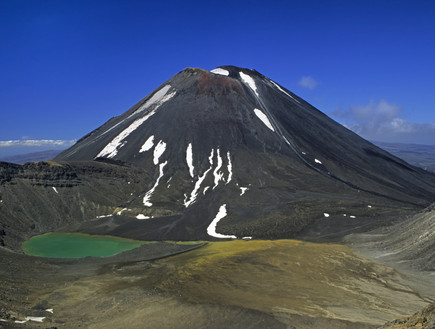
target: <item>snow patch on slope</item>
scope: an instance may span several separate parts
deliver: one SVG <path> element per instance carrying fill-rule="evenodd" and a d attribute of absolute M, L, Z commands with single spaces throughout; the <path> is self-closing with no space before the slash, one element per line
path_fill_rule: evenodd
<path fill-rule="evenodd" d="M 210 72 L 215 74 L 227 76 L 229 75 L 229 71 L 226 70 L 221 68 L 217 68 L 210 71 Z"/>
<path fill-rule="evenodd" d="M 154 150 L 153 157 L 153 161 L 156 166 L 159 162 L 159 159 L 161 155 L 165 152 L 166 148 L 166 143 L 161 140 L 160 140 L 156 146 Z"/>
<path fill-rule="evenodd" d="M 228 162 L 227 167 L 229 173 L 228 176 L 226 183 L 227 185 L 232 179 L 232 165 L 230 156 L 230 152 L 228 150 L 227 154 L 227 158 Z"/>
<path fill-rule="evenodd" d="M 193 179 L 194 175 L 193 157 L 192 144 L 192 143 L 189 143 L 189 144 L 186 151 L 186 160 L 189 170 L 190 175 Z"/>
<path fill-rule="evenodd" d="M 283 93 L 287 95 L 287 96 L 291 98 L 295 101 L 300 104 L 300 102 L 284 90 L 277 84 L 274 81 L 270 80 L 277 88 L 279 90 Z"/>
<path fill-rule="evenodd" d="M 255 108 L 254 111 L 254 112 L 259 119 L 271 130 L 274 132 L 275 131 L 271 123 L 266 115 L 260 110 Z"/>
<path fill-rule="evenodd" d="M 151 197 L 154 192 L 155 189 L 158 185 L 160 180 L 163 176 L 164 175 L 164 171 L 163 170 L 167 163 L 167 161 L 165 162 L 160 164 L 159 167 L 159 176 L 156 181 L 154 185 L 145 195 L 143 199 L 143 204 L 148 207 L 152 207 L 152 203 L 150 201 Z"/>
<path fill-rule="evenodd" d="M 175 91 L 167 95 L 163 94 L 163 96 L 154 98 L 159 91 L 165 90 L 165 94 L 169 89 L 171 85 L 167 85 L 156 93 L 156 94 L 134 113 L 131 116 L 142 111 L 149 106 L 155 103 L 157 103 L 153 110 L 148 113 L 142 117 L 134 121 L 130 126 L 125 129 L 119 134 L 97 154 L 96 158 L 101 157 L 113 158 L 117 154 L 118 150 L 124 146 L 127 141 L 124 141 L 128 136 L 147 120 L 156 113 L 157 108 L 162 104 L 174 96 L 176 93 Z M 147 103 L 149 105 L 146 107 Z"/>
<path fill-rule="evenodd" d="M 247 187 L 239 187 L 241 191 L 240 196 L 243 196 L 249 188 Z"/>
<path fill-rule="evenodd" d="M 154 135 L 151 135 L 145 142 L 142 146 L 140 150 L 139 151 L 140 153 L 145 152 L 151 149 L 154 145 Z"/>
<path fill-rule="evenodd" d="M 216 227 L 218 222 L 227 215 L 226 206 L 226 204 L 223 204 L 219 209 L 219 210 L 216 216 L 210 224 L 207 229 L 208 236 L 209 235 L 218 238 L 227 238 L 236 239 L 237 237 L 233 235 L 224 235 L 216 232 Z"/>
<path fill-rule="evenodd" d="M 208 173 L 212 170 L 213 164 L 213 157 L 214 151 L 213 148 L 211 154 L 209 158 L 210 166 L 203 174 L 202 176 L 198 177 L 198 179 L 195 184 L 193 191 L 191 193 L 189 200 L 187 200 L 187 196 L 184 202 L 184 205 L 186 208 L 196 201 L 197 196 L 202 183 L 206 177 Z M 202 193 L 205 193 L 205 189 L 204 192 Z"/>
<path fill-rule="evenodd" d="M 53 186 L 52 188 L 56 194 L 59 194 L 56 188 L 56 187 Z"/>
<path fill-rule="evenodd" d="M 168 84 L 163 87 L 159 90 L 148 100 L 131 115 L 133 115 L 141 112 L 145 110 L 154 104 L 158 103 L 158 105 L 160 105 L 164 102 L 168 100 L 170 97 L 169 98 L 165 98 L 166 93 L 168 92 L 171 87 L 172 86 Z"/>
<path fill-rule="evenodd" d="M 214 190 L 217 186 L 220 180 L 222 180 L 223 176 L 223 173 L 219 171 L 223 163 L 223 161 L 220 155 L 220 151 L 218 147 L 217 152 L 217 165 L 213 173 L 214 175 L 214 184 L 216 184 L 213 187 Z"/>
<path fill-rule="evenodd" d="M 244 83 L 245 83 L 253 90 L 257 97 L 259 97 L 259 94 L 258 94 L 256 85 L 254 79 L 248 75 L 243 73 L 244 72 L 239 72 L 239 74 Z"/>

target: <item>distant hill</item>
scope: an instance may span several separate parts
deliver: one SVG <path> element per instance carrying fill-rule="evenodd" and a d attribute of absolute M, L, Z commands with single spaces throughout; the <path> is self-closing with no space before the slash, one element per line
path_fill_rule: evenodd
<path fill-rule="evenodd" d="M 13 163 L 18 164 L 23 164 L 28 162 L 43 161 L 50 160 L 57 156 L 63 150 L 48 150 L 46 151 L 34 152 L 12 156 L 0 158 L 0 161 Z"/>
<path fill-rule="evenodd" d="M 431 171 L 435 171 L 435 145 L 423 145 L 415 144 L 395 143 L 373 142 L 373 143 L 392 154 L 402 159 L 411 164 L 422 168 Z"/>

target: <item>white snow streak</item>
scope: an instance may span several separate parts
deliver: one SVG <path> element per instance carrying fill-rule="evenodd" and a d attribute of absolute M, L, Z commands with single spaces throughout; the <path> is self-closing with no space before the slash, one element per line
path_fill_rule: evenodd
<path fill-rule="evenodd" d="M 355 218 L 357 217 L 352 215 L 348 217 L 355 219 L 353 218 Z"/>
<path fill-rule="evenodd" d="M 229 173 L 228 178 L 226 184 L 228 184 L 232 179 L 232 165 L 230 156 L 230 152 L 228 150 L 227 154 L 227 158 L 228 162 L 227 168 Z"/>
<path fill-rule="evenodd" d="M 244 83 L 248 84 L 248 85 L 254 92 L 257 96 L 258 98 L 259 96 L 259 95 L 257 91 L 257 87 L 256 87 L 254 79 L 248 75 L 243 73 L 244 72 L 239 72 L 240 76 L 242 79 Z"/>
<path fill-rule="evenodd" d="M 154 150 L 154 152 L 153 157 L 154 155 L 153 161 L 156 166 L 159 162 L 159 159 L 161 155 L 165 152 L 166 148 L 166 143 L 161 140 L 160 140 L 156 146 Z"/>
<path fill-rule="evenodd" d="M 135 217 L 140 220 L 147 219 L 151 218 L 148 216 L 143 215 L 145 214 L 139 214 Z"/>
<path fill-rule="evenodd" d="M 214 150 L 212 149 L 211 153 L 209 158 L 210 166 L 203 174 L 202 176 L 198 177 L 198 179 L 195 184 L 195 186 L 192 192 L 191 193 L 189 200 L 187 200 L 187 195 L 184 202 L 184 205 L 186 208 L 196 201 L 197 195 L 202 183 L 204 180 L 209 171 L 211 171 L 213 166 L 213 158 Z M 202 192 L 205 193 L 205 192 L 206 191 Z"/>
<path fill-rule="evenodd" d="M 37 317 L 27 316 L 26 319 L 27 321 L 42 322 L 44 322 L 42 321 L 46 318 L 44 317 Z"/>
<path fill-rule="evenodd" d="M 221 68 L 218 68 L 214 69 L 211 71 L 210 72 L 215 74 L 227 76 L 229 75 L 229 71 L 226 70 Z"/>
<path fill-rule="evenodd" d="M 45 309 L 45 311 L 53 314 L 54 312 L 53 313 L 53 308 L 49 309 Z"/>
<path fill-rule="evenodd" d="M 227 215 L 226 206 L 226 204 L 223 204 L 219 209 L 219 210 L 216 216 L 210 224 L 207 229 L 208 236 L 209 235 L 218 238 L 229 238 L 236 239 L 237 237 L 233 235 L 224 235 L 216 232 L 216 226 L 219 221 Z"/>
<path fill-rule="evenodd" d="M 102 157 L 106 156 L 108 158 L 113 158 L 117 153 L 119 148 L 123 147 L 127 142 L 123 140 L 126 138 L 144 122 L 151 116 L 156 112 L 152 111 L 143 117 L 136 120 L 125 129 L 118 135 L 108 144 L 106 146 L 96 157 Z"/>
<path fill-rule="evenodd" d="M 270 130 L 275 131 L 271 123 L 266 115 L 260 110 L 255 108 L 254 111 L 254 112 L 259 119 L 267 126 Z"/>
<path fill-rule="evenodd" d="M 119 149 L 125 145 L 127 141 L 123 141 L 135 130 L 153 115 L 155 114 L 158 107 L 164 102 L 168 100 L 174 96 L 177 93 L 174 91 L 173 93 L 166 95 L 158 100 L 158 102 L 154 109 L 142 117 L 134 121 L 130 126 L 125 129 L 112 140 L 96 157 L 102 157 L 113 158 L 117 153 Z M 155 103 L 156 101 L 151 102 L 155 95 L 164 89 L 165 89 L 165 93 L 170 87 L 170 85 L 167 85 L 158 92 L 139 109 L 134 113 L 130 116 L 141 111 L 147 107 L 145 107 L 149 102 L 149 106 Z"/>
<path fill-rule="evenodd" d="M 194 173 L 193 158 L 192 144 L 190 142 L 189 144 L 186 151 L 186 161 L 189 168 L 189 172 L 192 178 L 194 177 Z"/>
<path fill-rule="evenodd" d="M 139 151 L 140 153 L 145 152 L 151 149 L 154 145 L 154 135 L 151 135 L 145 142 L 142 146 L 140 150 Z"/>
<path fill-rule="evenodd" d="M 145 110 L 151 106 L 152 105 L 158 103 L 158 107 L 159 106 L 173 96 L 172 94 L 175 94 L 175 92 L 168 95 L 172 95 L 171 97 L 167 98 L 165 98 L 166 93 L 168 92 L 171 87 L 169 84 L 158 90 L 149 100 L 148 100 L 131 115 L 130 116 L 141 112 Z"/>
<path fill-rule="evenodd" d="M 47 317 L 36 317 L 28 316 L 24 319 L 26 320 L 19 321 L 21 320 L 15 320 L 14 323 L 21 324 L 25 323 L 29 321 L 39 322 L 43 322 L 43 320 Z"/>
<path fill-rule="evenodd" d="M 300 104 L 300 102 L 288 93 L 282 89 L 279 85 L 274 82 L 275 81 L 270 80 L 279 90 L 291 98 L 295 101 Z"/>
<path fill-rule="evenodd" d="M 56 188 L 57 187 L 52 186 L 54 187 L 52 187 L 56 194 L 57 193 L 58 195 L 58 192 Z"/>
<path fill-rule="evenodd" d="M 117 212 L 117 215 L 121 215 L 122 213 L 123 212 L 127 210 L 127 208 L 123 208 L 123 209 Z"/>
<path fill-rule="evenodd" d="M 160 180 L 163 176 L 164 172 L 163 170 L 167 163 L 167 161 L 165 162 L 160 164 L 159 167 L 159 176 L 156 181 L 156 182 L 152 188 L 146 193 L 143 199 L 143 202 L 145 206 L 150 207 L 152 206 L 152 203 L 150 201 L 151 197 L 154 192 L 155 189 L 158 185 Z"/>
<path fill-rule="evenodd" d="M 222 180 L 223 176 L 223 173 L 219 171 L 223 163 L 222 159 L 220 155 L 220 151 L 221 150 L 217 149 L 217 165 L 213 173 L 214 175 L 214 184 L 215 184 L 213 188 L 214 189 L 216 188 L 220 180 Z"/>
<path fill-rule="evenodd" d="M 242 237 L 242 240 L 250 240 L 253 238 L 250 236 L 245 236 L 247 237 Z"/>
<path fill-rule="evenodd" d="M 111 214 L 107 215 L 104 215 L 96 216 L 97 219 L 104 218 L 112 216 Z"/>
<path fill-rule="evenodd" d="M 204 196 L 206 192 L 210 187 L 210 186 L 205 186 L 207 187 L 204 187 L 203 194 Z"/>
<path fill-rule="evenodd" d="M 241 192 L 240 195 L 241 196 L 245 194 L 245 192 L 250 188 L 246 187 L 240 187 Z"/>
<path fill-rule="evenodd" d="M 319 164 L 323 164 L 322 163 L 320 160 L 316 159 L 315 158 L 315 162 Z"/>
<path fill-rule="evenodd" d="M 324 213 L 324 217 L 329 217 L 330 215 L 328 213 Z"/>
<path fill-rule="evenodd" d="M 366 206 L 369 208 L 372 208 L 372 206 L 370 205 Z"/>

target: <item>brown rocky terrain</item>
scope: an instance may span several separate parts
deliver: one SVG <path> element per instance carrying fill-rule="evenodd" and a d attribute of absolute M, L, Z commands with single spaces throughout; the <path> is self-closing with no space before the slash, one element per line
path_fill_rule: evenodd
<path fill-rule="evenodd" d="M 422 311 L 418 312 L 411 316 L 399 320 L 395 320 L 388 323 L 379 328 L 382 329 L 431 329 L 435 328 L 435 304 L 431 304 L 423 309 Z"/>

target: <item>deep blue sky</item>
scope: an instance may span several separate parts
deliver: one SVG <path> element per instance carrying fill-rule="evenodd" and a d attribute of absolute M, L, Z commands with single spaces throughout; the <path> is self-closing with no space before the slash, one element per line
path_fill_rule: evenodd
<path fill-rule="evenodd" d="M 122 0 L 52 1 L 12 0 L 0 2 L 0 141 L 17 140 L 71 140 L 80 138 L 112 117 L 122 113 L 169 78 L 186 67 L 199 67 L 210 70 L 218 66 L 229 64 L 255 69 L 292 91 L 335 119 L 370 139 L 435 144 L 435 1 L 251 1 L 136 1 Z M 0 143 L 0 156 L 12 148 Z"/>

